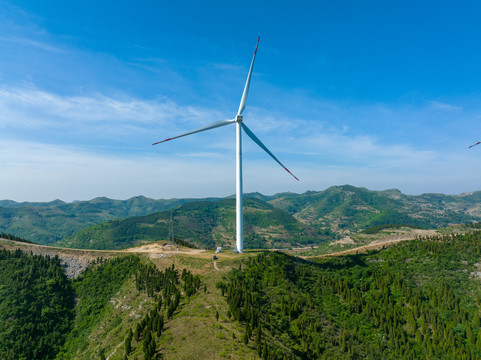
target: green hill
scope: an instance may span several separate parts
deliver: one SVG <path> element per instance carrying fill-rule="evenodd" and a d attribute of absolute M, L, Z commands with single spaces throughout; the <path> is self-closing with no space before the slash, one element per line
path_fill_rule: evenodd
<path fill-rule="evenodd" d="M 384 250 L 361 255 L 306 260 L 275 252 L 236 254 L 221 254 L 214 268 L 210 253 L 193 255 L 180 254 L 162 258 L 130 256 L 96 261 L 77 279 L 67 279 L 58 260 L 0 250 L 0 317 L 0 352 L 2 359 L 166 359 L 475 359 L 481 358 L 481 290 L 480 286 L 481 232 L 474 230 L 468 234 L 431 237 L 405 242 Z"/>
<path fill-rule="evenodd" d="M 481 302 L 479 267 L 481 256 L 481 232 L 461 236 L 439 237 L 407 242 L 401 245 L 371 254 L 309 261 L 302 260 L 278 253 L 266 253 L 247 260 L 241 270 L 232 270 L 224 281 L 217 284 L 224 295 L 232 318 L 245 327 L 244 341 L 257 349 L 259 357 L 274 359 L 481 359 L 481 323 L 479 309 Z"/>
<path fill-rule="evenodd" d="M 58 258 L 51 258 L 34 255 L 27 255 L 18 250 L 13 252 L 0 249 L 0 358 L 7 360 L 52 359 L 59 350 L 65 340 L 65 335 L 71 328 L 72 321 L 74 317 L 74 294 L 71 283 L 66 276 Z"/>
<path fill-rule="evenodd" d="M 314 235 L 301 231 L 296 235 L 289 229 L 290 236 L 283 236 L 288 244 L 318 242 L 316 233 L 324 235 L 333 234 L 338 237 L 375 227 L 389 224 L 414 226 L 424 228 L 438 228 L 452 224 L 477 222 L 481 221 L 481 192 L 457 195 L 429 194 L 415 195 L 406 195 L 396 190 L 374 191 L 348 185 L 331 187 L 323 191 L 309 191 L 303 194 L 285 193 L 268 196 L 257 193 L 245 194 L 246 199 L 257 200 L 270 204 L 272 208 L 287 212 L 297 220 L 313 231 Z M 0 201 L 0 231 L 43 244 L 53 244 L 91 226 L 114 220 L 144 216 L 177 208 L 181 205 L 194 202 L 206 208 L 196 210 L 195 216 L 206 215 L 205 224 L 195 217 L 182 220 L 176 233 L 183 232 L 180 237 L 194 239 L 197 235 L 202 237 L 196 241 L 211 246 L 215 243 L 228 243 L 232 235 L 231 221 L 227 220 L 219 225 L 216 220 L 228 219 L 231 215 L 227 214 L 214 218 L 208 214 L 215 212 L 211 205 L 222 199 L 184 199 L 154 200 L 139 196 L 124 201 L 99 198 L 88 201 L 65 203 L 58 200 L 47 203 L 16 203 L 8 200 Z M 262 211 L 256 209 L 255 222 L 251 222 L 248 208 L 245 223 L 248 242 L 257 247 L 263 247 L 267 236 L 267 243 L 276 243 L 275 229 L 263 234 L 257 231 Z M 112 226 L 108 225 L 100 227 L 113 233 Z M 165 239 L 166 235 L 159 231 L 156 235 Z M 297 237 L 303 239 L 294 241 L 289 240 Z M 234 201 L 231 196 L 224 201 Z M 100 228 L 87 230 L 99 232 Z M 139 234 L 138 240 L 142 241 L 143 235 Z M 70 238 L 62 243 L 73 242 Z M 314 236 L 305 240 L 304 236 Z"/>
<path fill-rule="evenodd" d="M 268 201 L 274 207 L 286 210 L 302 222 L 327 228 L 337 233 L 349 233 L 361 231 L 370 227 L 388 224 L 409 225 L 424 228 L 437 228 L 457 223 L 476 222 L 481 221 L 481 192 L 458 195 L 428 194 L 413 196 L 403 194 L 397 190 L 373 191 L 348 185 L 335 186 L 321 192 L 309 192 L 298 195 L 288 194 Z"/>
<path fill-rule="evenodd" d="M 195 244 L 201 247 L 213 248 L 217 246 L 234 247 L 235 240 L 235 199 L 225 199 L 217 201 L 190 202 L 182 205 L 171 211 L 167 211 L 144 216 L 112 221 L 93 226 L 83 230 L 57 243 L 58 246 L 93 249 L 118 249 L 135 246 L 143 243 L 168 239 L 170 218 L 172 214 L 174 234 L 175 237 Z M 328 231 L 315 229 L 296 220 L 293 216 L 282 210 L 275 208 L 261 200 L 254 198 L 248 198 L 244 203 L 244 234 L 245 248 L 271 248 L 311 244 L 325 241 L 332 235 Z"/>
<path fill-rule="evenodd" d="M 173 208 L 196 199 L 184 199 L 154 200 L 141 196 L 125 200 L 113 200 L 106 198 L 96 198 L 89 201 L 81 201 L 70 203 L 65 203 L 58 200 L 46 203 L 18 203 L 11 201 L 0 201 L 0 232 L 8 233 L 43 244 L 48 245 L 83 229 L 89 226 L 116 219 L 145 215 Z"/>

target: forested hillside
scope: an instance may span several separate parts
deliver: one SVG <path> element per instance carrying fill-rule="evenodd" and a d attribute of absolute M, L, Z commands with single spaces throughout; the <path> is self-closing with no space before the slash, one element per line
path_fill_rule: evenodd
<path fill-rule="evenodd" d="M 136 217 L 104 223 L 86 229 L 57 243 L 55 245 L 77 248 L 102 249 L 118 249 L 135 246 L 147 242 L 163 240 L 168 239 L 170 218 L 172 216 L 174 236 L 202 247 L 213 248 L 217 246 L 224 246 L 233 247 L 235 236 L 235 199 L 225 199 L 214 202 L 193 202 L 182 205 L 173 210 L 140 217 Z M 246 248 L 270 248 L 321 243 L 335 236 L 325 229 L 315 229 L 296 220 L 293 216 L 282 210 L 275 208 L 261 200 L 255 199 L 247 199 L 244 203 L 244 238 Z"/>
<path fill-rule="evenodd" d="M 59 259 L 25 254 L 20 250 L 13 252 L 0 250 L 0 358 L 5 360 L 42 359 L 53 359 L 65 340 L 65 334 L 69 332 L 73 325 L 74 311 L 74 291 L 61 266 Z"/>
<path fill-rule="evenodd" d="M 5 232 L 43 244 L 48 245 L 85 228 L 89 226 L 116 219 L 147 215 L 155 212 L 167 210 L 193 200 L 189 199 L 154 200 L 139 196 L 124 201 L 105 198 L 96 198 L 89 201 L 81 201 L 70 203 L 65 203 L 59 200 L 45 203 L 18 203 L 11 201 L 0 201 L 0 232 Z"/>
<path fill-rule="evenodd" d="M 268 204 L 273 208 L 285 211 L 304 224 L 318 231 L 340 236 L 361 231 L 371 227 L 389 224 L 408 225 L 424 228 L 438 228 L 451 224 L 477 222 L 481 221 L 481 192 L 457 195 L 427 194 L 413 196 L 403 194 L 397 190 L 373 191 L 366 189 L 345 185 L 332 187 L 322 191 L 309 191 L 303 194 L 285 193 L 268 196 L 257 193 L 245 194 L 247 199 L 256 199 Z M 52 244 L 91 226 L 118 219 L 143 216 L 174 209 L 184 204 L 196 202 L 205 208 L 197 210 L 197 214 L 212 212 L 212 203 L 223 199 L 186 199 L 154 200 L 139 196 L 124 201 L 99 198 L 88 201 L 65 203 L 59 200 L 48 203 L 17 203 L 10 201 L 0 201 L 0 231 L 43 244 Z M 210 224 L 203 228 L 199 226 L 199 219 L 191 218 L 187 223 L 194 223 L 193 227 L 178 227 L 177 231 L 188 237 L 203 237 L 205 242 Z M 253 230 L 251 238 L 246 240 L 265 246 L 262 236 L 256 236 L 255 228 L 246 230 Z M 221 241 L 222 233 L 229 234 L 231 230 L 228 226 L 224 229 L 219 228 L 217 239 Z M 256 217 L 262 216 L 257 210 Z M 230 197 L 224 201 L 233 201 Z M 249 226 L 249 221 L 245 221 L 245 225 Z M 214 221 L 208 217 L 207 222 Z"/>
<path fill-rule="evenodd" d="M 137 256 L 129 256 L 102 262 L 91 267 L 73 283 L 78 299 L 74 328 L 67 336 L 66 341 L 57 356 L 58 360 L 107 358 L 106 349 L 112 350 L 112 343 L 124 345 L 121 349 L 115 348 L 115 358 L 133 357 L 147 360 L 161 358 L 161 351 L 157 345 L 164 330 L 164 322 L 171 318 L 179 306 L 181 299 L 196 294 L 201 284 L 200 278 L 185 270 L 179 273 L 173 266 L 161 271 L 151 264 L 144 264 Z"/>
<path fill-rule="evenodd" d="M 106 261 L 100 259 L 94 263 L 76 280 L 67 279 L 58 259 L 26 254 L 19 250 L 11 252 L 0 249 L 0 358 L 8 360 L 37 359 L 105 359 L 105 348 L 112 350 L 112 342 L 125 344 L 116 358 L 132 355 L 145 359 L 161 358 L 161 352 L 155 342 L 160 340 L 164 327 L 164 315 L 167 322 L 179 307 L 181 299 L 195 295 L 201 285 L 200 278 L 185 269 L 179 273 L 173 266 L 161 271 L 151 264 L 145 264 L 136 256 L 117 258 Z M 113 301 L 121 292 L 123 296 L 116 301 L 124 301 L 123 308 L 119 309 Z"/>
<path fill-rule="evenodd" d="M 242 269 L 233 270 L 224 281 L 217 283 L 229 306 L 229 316 L 245 326 L 244 341 L 255 346 L 261 358 L 270 359 L 479 359 L 481 355 L 481 340 L 480 317 L 481 293 L 479 269 L 481 262 L 481 232 L 459 236 L 437 237 L 412 241 L 375 253 L 345 257 L 307 261 L 277 253 L 266 253 L 247 260 Z"/>
<path fill-rule="evenodd" d="M 175 359 L 179 358 L 194 359 L 197 353 L 204 358 L 317 359 L 481 359 L 481 231 L 474 226 L 472 231 L 463 235 L 440 236 L 408 241 L 383 250 L 355 256 L 303 259 L 276 252 L 267 252 L 238 255 L 221 254 L 214 267 L 210 255 L 178 255 L 152 259 L 130 256 L 96 261 L 77 279 L 67 280 L 57 258 L 48 258 L 15 252 L 0 251 L 0 358 L 7 359 Z"/>
<path fill-rule="evenodd" d="M 415 196 L 403 194 L 397 190 L 373 191 L 348 185 L 331 187 L 321 192 L 310 191 L 303 194 L 288 194 L 276 197 L 268 202 L 277 208 L 283 209 L 294 215 L 298 219 L 313 226 L 321 226 L 338 233 L 353 233 L 375 226 L 390 224 L 409 225 L 427 229 L 432 228 L 437 228 L 459 223 L 468 223 L 474 221 L 481 221 L 481 192 L 459 195 L 425 194 Z"/>

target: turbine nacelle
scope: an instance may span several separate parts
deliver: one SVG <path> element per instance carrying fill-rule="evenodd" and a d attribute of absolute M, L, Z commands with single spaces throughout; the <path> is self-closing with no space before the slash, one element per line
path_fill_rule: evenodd
<path fill-rule="evenodd" d="M 234 119 L 236 123 L 241 123 L 243 120 L 243 116 L 241 115 L 237 115 L 235 119 Z"/>

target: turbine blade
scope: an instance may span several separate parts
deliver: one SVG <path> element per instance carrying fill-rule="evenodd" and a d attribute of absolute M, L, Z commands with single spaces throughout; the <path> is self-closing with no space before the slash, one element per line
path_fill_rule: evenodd
<path fill-rule="evenodd" d="M 257 138 L 254 134 L 245 124 L 241 122 L 241 125 L 244 130 L 249 137 L 266 152 L 280 165 L 291 175 L 298 181 L 300 180 L 280 162 L 264 144 Z"/>
<path fill-rule="evenodd" d="M 161 143 L 175 139 L 185 136 L 204 131 L 220 127 L 231 124 L 231 123 L 235 123 L 235 120 L 222 120 L 200 128 L 196 130 L 185 133 L 177 136 L 153 143 L 152 145 L 160 144 Z"/>
<path fill-rule="evenodd" d="M 250 67 L 250 68 L 243 93 L 238 111 L 237 115 L 241 115 L 245 108 L 249 90 L 252 72 L 257 50 L 258 45 L 260 37 L 259 35 L 257 42 L 252 60 Z"/>
<path fill-rule="evenodd" d="M 469 148 L 471 148 L 481 143 L 481 141 L 479 142 L 478 142 L 468 147 Z"/>

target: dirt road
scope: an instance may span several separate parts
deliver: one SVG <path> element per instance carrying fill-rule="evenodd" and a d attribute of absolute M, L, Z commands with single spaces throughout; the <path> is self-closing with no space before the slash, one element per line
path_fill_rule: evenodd
<path fill-rule="evenodd" d="M 201 258 L 210 258 L 213 254 L 206 250 L 194 249 L 169 245 L 162 245 L 158 243 L 152 243 L 122 250 L 97 250 L 75 249 L 49 246 L 37 244 L 32 244 L 10 240 L 0 238 L 0 248 L 11 250 L 20 249 L 25 252 L 30 252 L 37 255 L 58 256 L 65 267 L 67 275 L 72 278 L 76 277 L 93 261 L 98 258 L 108 258 L 128 254 L 147 254 L 152 258 L 160 258 L 183 254 L 190 255 Z M 383 239 L 379 239 L 368 244 L 333 253 L 310 256 L 298 256 L 307 259 L 317 257 L 328 257 L 349 255 L 363 253 L 369 250 L 375 250 L 394 245 L 400 242 L 412 240 L 421 235 L 435 235 L 435 230 L 419 230 L 411 232 L 409 235 L 402 235 Z M 239 254 L 224 253 L 221 255 L 228 258 L 239 256 Z M 293 255 L 298 257 L 292 250 L 308 250 L 303 248 L 301 249 L 295 249 L 285 251 Z M 253 256 L 256 252 L 246 252 L 240 256 Z M 273 249 L 273 251 L 283 249 Z"/>
<path fill-rule="evenodd" d="M 423 230 L 417 229 L 412 231 L 412 234 L 405 236 L 399 236 L 382 239 L 374 241 L 369 244 L 360 246 L 337 252 L 333 253 L 313 256 L 305 256 L 302 258 L 321 257 L 328 257 L 350 255 L 364 253 L 370 250 L 378 250 L 387 247 L 392 246 L 398 243 L 406 241 L 415 240 L 417 236 L 432 236 L 436 234 L 436 230 Z"/>
<path fill-rule="evenodd" d="M 123 250 L 97 250 L 75 249 L 49 246 L 37 244 L 33 244 L 21 242 L 0 238 L 0 249 L 14 250 L 19 249 L 25 252 L 37 255 L 49 256 L 53 257 L 58 256 L 65 268 L 66 273 L 69 278 L 75 278 L 93 261 L 100 257 L 107 258 L 129 254 L 149 254 L 153 257 L 164 257 L 176 254 L 191 254 L 199 256 L 206 251 L 204 250 L 185 248 L 184 247 L 178 248 L 174 246 L 163 246 L 159 244 L 148 244 L 141 246 Z"/>

